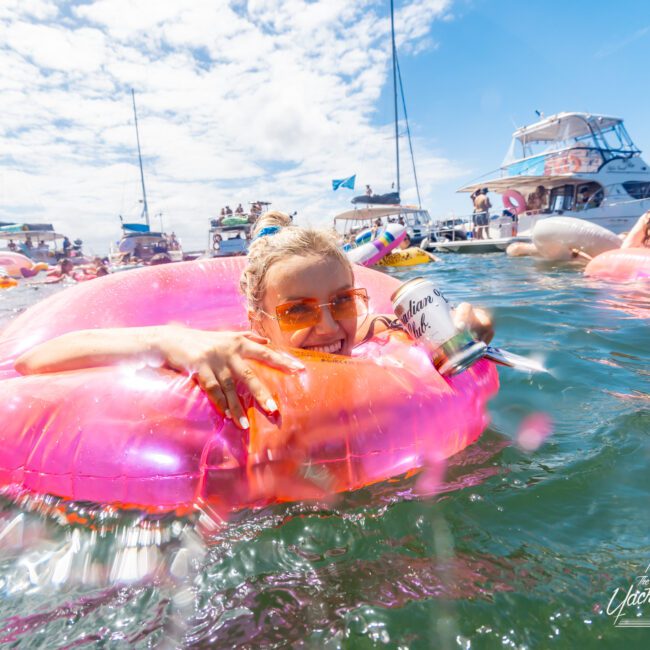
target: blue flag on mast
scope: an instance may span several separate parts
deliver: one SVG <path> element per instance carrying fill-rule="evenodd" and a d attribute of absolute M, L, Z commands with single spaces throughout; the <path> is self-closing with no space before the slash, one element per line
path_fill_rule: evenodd
<path fill-rule="evenodd" d="M 344 179 L 332 180 L 332 186 L 333 192 L 340 188 L 354 189 L 355 184 L 356 174 Z"/>

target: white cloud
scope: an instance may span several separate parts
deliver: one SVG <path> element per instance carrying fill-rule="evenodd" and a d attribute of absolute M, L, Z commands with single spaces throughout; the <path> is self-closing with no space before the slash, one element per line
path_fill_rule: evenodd
<path fill-rule="evenodd" d="M 0 218 L 52 221 L 58 230 L 86 239 L 98 251 L 119 235 L 118 213 L 134 219 L 141 207 L 130 89 L 136 87 L 140 130 L 151 215 L 163 211 L 166 227 L 177 231 L 192 244 L 203 244 L 208 221 L 223 204 L 265 199 L 314 223 L 328 221 L 337 210 L 346 208 L 349 195 L 331 194 L 329 179 L 356 172 L 360 183 L 370 182 L 377 191 L 388 190 L 394 177 L 390 127 L 376 124 L 376 105 L 387 79 L 390 50 L 390 26 L 384 1 L 371 0 L 195 0 L 189 4 L 170 0 L 101 0 L 67 5 L 66 11 L 45 0 L 4 0 L 0 12 L 0 106 L 1 122 Z M 448 19 L 451 0 L 403 0 L 395 13 L 399 51 L 412 54 L 432 46 L 431 25 L 435 19 Z M 453 164 L 430 154 L 417 160 L 425 198 L 433 185 L 461 173 Z M 404 197 L 415 199 L 414 188 L 405 187 Z M 419 141 L 416 150 L 425 152 L 431 143 Z"/>
<path fill-rule="evenodd" d="M 55 3 L 47 0 L 4 0 L 0 7 L 0 19 L 5 18 L 10 19 L 24 17 L 41 21 L 55 19 L 59 12 Z"/>

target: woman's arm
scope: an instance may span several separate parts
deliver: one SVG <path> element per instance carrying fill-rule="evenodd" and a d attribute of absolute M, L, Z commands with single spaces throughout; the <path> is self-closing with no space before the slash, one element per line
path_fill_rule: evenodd
<path fill-rule="evenodd" d="M 247 360 L 256 360 L 286 372 L 293 372 L 305 369 L 301 363 L 289 355 L 273 350 L 267 346 L 269 340 L 249 332 L 212 332 L 170 325 L 135 328 L 87 330 L 68 333 L 39 345 L 19 357 L 15 364 L 16 370 L 22 374 L 47 373 L 118 364 L 122 362 L 136 361 L 155 366 L 164 366 L 195 377 L 196 381 L 222 413 L 232 417 L 241 428 L 248 428 L 248 423 L 236 391 L 237 382 L 241 382 L 267 414 L 277 413 L 278 408 L 269 391 L 256 377 Z"/>
<path fill-rule="evenodd" d="M 585 252 L 577 248 L 572 248 L 571 251 L 571 256 L 574 258 L 581 258 L 587 261 L 592 261 L 593 257 Z"/>
<path fill-rule="evenodd" d="M 92 367 L 108 366 L 125 361 L 143 361 L 150 365 L 163 365 L 163 357 L 160 349 L 161 327 L 143 327 L 139 328 L 106 329 L 86 330 L 71 332 L 40 344 L 20 356 L 15 363 L 15 370 L 24 375 L 66 371 Z"/>
<path fill-rule="evenodd" d="M 417 247 L 417 250 L 422 252 L 424 255 L 428 256 L 431 261 L 434 262 L 440 262 L 441 260 L 440 258 L 436 256 L 432 253 L 421 248 L 422 247 Z"/>

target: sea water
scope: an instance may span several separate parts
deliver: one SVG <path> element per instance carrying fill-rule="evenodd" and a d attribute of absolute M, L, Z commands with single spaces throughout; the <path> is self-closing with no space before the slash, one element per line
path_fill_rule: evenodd
<path fill-rule="evenodd" d="M 537 376 L 500 368 L 501 392 L 490 404 L 492 423 L 479 442 L 453 458 L 430 495 L 418 488 L 421 475 L 390 480 L 325 503 L 298 503 L 239 513 L 223 528 L 200 531 L 185 528 L 183 537 L 127 560 L 124 537 L 112 532 L 90 539 L 91 531 L 68 528 L 2 502 L 0 516 L 0 643 L 23 648 L 103 647 L 110 648 L 152 647 L 475 648 L 647 648 L 650 638 L 650 605 L 633 594 L 641 591 L 650 565 L 649 504 L 650 494 L 650 289 L 608 285 L 584 278 L 580 267 L 496 255 L 443 256 L 443 262 L 391 273 L 403 281 L 420 274 L 431 278 L 453 302 L 469 301 L 489 308 L 495 316 L 496 344 L 519 354 L 533 355 L 551 371 Z M 0 320 L 4 321 L 59 287 L 22 287 L 0 293 Z M 536 450 L 519 445 L 522 423 L 535 414 L 552 419 L 552 433 Z M 64 559 L 95 543 L 92 557 L 121 558 L 118 573 L 96 576 L 89 561 L 74 565 Z"/>

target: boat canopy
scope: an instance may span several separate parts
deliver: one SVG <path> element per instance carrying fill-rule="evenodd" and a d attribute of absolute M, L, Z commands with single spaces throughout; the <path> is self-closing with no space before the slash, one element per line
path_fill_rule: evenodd
<path fill-rule="evenodd" d="M 370 205 L 398 205 L 402 202 L 398 192 L 391 192 L 384 194 L 376 194 L 355 196 L 351 201 L 355 205 L 361 204 Z"/>
<path fill-rule="evenodd" d="M 620 118 L 574 112 L 556 114 L 531 125 L 519 128 L 513 134 L 512 142 L 503 164 L 504 167 L 518 161 L 541 155 L 564 150 L 578 148 L 596 150 L 607 160 L 615 155 L 632 155 L 640 153 L 629 136 Z"/>
<path fill-rule="evenodd" d="M 524 189 L 528 186 L 535 187 L 540 184 L 551 186 L 566 183 L 568 179 L 579 182 L 593 180 L 582 176 L 588 174 L 596 174 L 609 161 L 616 158 L 626 159 L 640 154 L 627 133 L 620 118 L 582 113 L 559 113 L 531 125 L 517 129 L 513 135 L 511 145 L 502 165 L 495 173 L 493 177 L 474 182 L 458 190 L 460 192 L 472 192 L 476 189 L 484 187 L 500 192 L 511 188 Z"/>
<path fill-rule="evenodd" d="M 460 193 L 472 193 L 479 189 L 486 188 L 490 191 L 501 193 L 509 189 L 515 189 L 521 192 L 534 190 L 538 185 L 543 185 L 549 189 L 555 186 L 564 185 L 568 183 L 592 182 L 593 178 L 589 176 L 579 176 L 573 175 L 569 178 L 565 175 L 546 176 L 532 175 L 519 175 L 515 177 L 496 178 L 473 183 L 456 190 Z"/>
<path fill-rule="evenodd" d="M 414 206 L 391 205 L 393 206 L 382 206 L 368 207 L 348 210 L 339 214 L 334 217 L 334 221 L 358 221 L 369 220 L 396 215 L 414 214 L 422 211 L 422 208 Z"/>
<path fill-rule="evenodd" d="M 136 233 L 146 233 L 150 232 L 150 227 L 148 224 L 134 223 L 123 223 L 122 228 L 125 233 L 129 232 Z"/>
<path fill-rule="evenodd" d="M 18 224 L 14 223 L 0 226 L 0 239 L 5 240 L 15 239 L 16 240 L 24 240 L 28 236 L 34 240 L 45 241 L 53 241 L 57 239 L 63 239 L 64 235 L 55 232 L 52 224 L 45 224 L 41 223 L 35 224 Z"/>
<path fill-rule="evenodd" d="M 567 139 L 578 138 L 592 133 L 594 129 L 599 130 L 606 130 L 624 122 L 620 118 L 586 114 L 587 113 L 559 113 L 531 125 L 522 127 L 514 132 L 513 137 L 523 142 L 542 141 L 562 141 Z"/>

